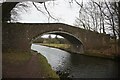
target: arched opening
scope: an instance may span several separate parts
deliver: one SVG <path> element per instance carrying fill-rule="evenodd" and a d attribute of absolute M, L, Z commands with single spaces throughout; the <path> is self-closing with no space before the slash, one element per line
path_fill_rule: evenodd
<path fill-rule="evenodd" d="M 83 54 L 84 52 L 84 46 L 81 40 L 78 40 L 80 39 L 75 36 L 67 32 L 59 31 L 48 31 L 50 32 L 45 32 L 41 34 L 38 36 L 36 36 L 33 40 L 32 38 L 31 44 L 34 43 L 41 43 L 41 45 L 50 46 L 50 47 L 54 47 L 66 50 L 67 51 L 69 51 L 75 53 Z M 50 42 L 50 39 L 50 37 L 48 36 L 49 39 L 44 39 L 41 37 L 45 35 L 55 35 L 57 36 L 57 35 L 61 37 L 62 39 L 61 40 L 63 41 L 60 42 L 60 39 L 59 37 L 57 40 L 58 40 L 59 40 L 59 41 L 57 41 L 55 40 L 57 39 L 53 39 L 52 38 Z M 61 45 L 62 43 L 64 47 L 56 46 L 59 45 Z M 49 44 L 54 44 L 52 43 L 58 44 L 56 45 L 51 45 Z M 47 44 L 48 45 L 45 44 L 46 42 Z M 68 47 L 65 47 L 66 46 Z"/>

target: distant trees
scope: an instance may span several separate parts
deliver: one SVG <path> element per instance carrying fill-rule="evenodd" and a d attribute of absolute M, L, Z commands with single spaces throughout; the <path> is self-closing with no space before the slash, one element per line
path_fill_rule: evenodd
<path fill-rule="evenodd" d="M 32 42 L 35 43 L 39 43 L 50 44 L 48 43 L 53 44 L 69 44 L 69 42 L 64 38 L 55 38 L 57 37 L 53 38 L 49 37 L 50 38 L 41 38 L 37 39 L 34 41 Z"/>

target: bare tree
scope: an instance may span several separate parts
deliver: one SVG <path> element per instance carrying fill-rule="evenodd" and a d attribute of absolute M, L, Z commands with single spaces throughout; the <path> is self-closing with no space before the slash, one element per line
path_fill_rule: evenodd
<path fill-rule="evenodd" d="M 118 45 L 120 48 L 120 1 L 118 2 L 114 2 L 111 4 L 111 8 L 112 8 L 116 16 L 114 19 L 115 23 L 118 25 L 114 27 L 116 28 L 115 29 L 117 33 L 119 39 L 118 40 Z"/>
<path fill-rule="evenodd" d="M 119 10 L 118 7 L 118 3 L 116 2 L 105 2 L 107 1 L 101 2 L 96 2 L 93 0 L 91 0 L 87 3 L 86 4 L 80 3 L 75 0 L 74 0 L 77 4 L 78 5 L 80 6 L 79 13 L 79 18 L 76 19 L 76 24 L 80 25 L 78 24 L 82 24 L 82 25 L 86 30 L 89 26 L 90 28 L 88 29 L 94 29 L 92 30 L 97 31 L 101 33 L 101 32 L 106 33 L 107 28 L 108 29 L 112 31 L 114 37 L 116 38 L 118 34 L 119 36 L 119 30 L 117 26 L 118 26 L 119 16 L 118 17 L 119 13 L 118 15 Z M 85 6 L 86 5 L 88 6 Z"/>
<path fill-rule="evenodd" d="M 3 8 L 3 22 L 14 20 L 12 21 L 16 21 L 18 17 L 20 19 L 18 11 L 21 12 L 22 9 L 23 11 L 23 9 L 27 12 L 30 10 L 28 9 L 32 6 L 28 6 L 30 5 L 26 2 L 20 2 L 22 3 L 16 2 L 5 2 L 5 4 L 4 2 L 2 6 Z M 46 4 L 45 3 L 50 0 L 46 0 L 42 1 L 42 0 L 41 1 L 37 3 L 42 4 L 43 4 L 44 7 L 47 13 L 49 19 L 50 18 L 58 21 L 58 19 L 53 17 L 47 8 Z M 41 13 L 45 15 L 45 12 L 40 9 L 39 8 L 36 4 L 35 2 L 32 2 L 33 5 L 38 11 L 43 12 Z M 20 9 L 18 10 L 14 8 L 18 8 L 16 6 L 16 4 L 18 6 L 19 6 Z M 14 16 L 13 18 L 13 15 L 11 19 L 11 16 L 11 11 L 12 13 Z M 53 1 L 55 0 L 51 0 L 49 1 Z M 19 4 L 20 5 L 18 5 L 18 4 Z"/>
<path fill-rule="evenodd" d="M 80 27 L 80 26 L 83 26 L 84 29 L 87 29 L 87 30 L 92 29 L 90 25 L 90 15 L 89 12 L 87 11 L 87 9 L 86 9 L 87 7 L 85 7 L 85 5 L 83 4 L 83 2 L 80 3 L 75 0 L 76 4 L 79 5 L 80 9 L 79 9 L 79 18 L 76 18 L 76 21 L 75 22 L 76 22 L 76 25 Z M 79 25 L 78 25 L 79 22 Z M 93 19 L 94 20 L 94 19 Z M 93 21 L 94 22 L 94 21 Z"/>
<path fill-rule="evenodd" d="M 50 22 L 50 18 L 56 21 L 58 21 L 60 20 L 56 18 L 52 16 L 52 15 L 49 11 L 45 2 L 43 4 L 46 11 L 49 17 L 48 18 L 48 22 Z M 38 8 L 38 6 L 34 3 L 36 2 L 32 2 L 36 9 L 44 14 L 45 14 L 45 12 Z M 54 0 L 52 1 L 54 2 Z M 53 3 L 53 4 L 54 4 L 55 3 Z"/>
<path fill-rule="evenodd" d="M 99 19 L 100 15 L 99 17 L 99 11 L 97 6 L 91 1 L 87 3 L 83 4 L 83 1 L 81 4 L 75 0 L 76 3 L 80 6 L 79 15 L 79 19 L 77 17 L 77 23 L 78 21 L 79 20 L 79 22 L 83 24 L 84 22 L 84 28 L 87 29 L 89 29 L 97 32 L 98 30 L 98 25 L 99 27 L 98 21 L 99 23 Z M 88 6 L 85 6 L 86 5 Z M 102 21 L 102 20 L 101 19 L 101 21 Z M 85 27 L 86 27 L 87 28 L 85 28 Z M 105 32 L 105 31 L 104 30 L 104 32 Z"/>
<path fill-rule="evenodd" d="M 111 23 L 112 30 L 115 38 L 116 40 L 116 38 L 115 25 L 114 17 L 114 13 L 112 9 L 110 7 L 111 3 L 110 2 L 108 6 L 108 3 L 105 2 L 105 3 L 110 15 L 109 19 Z"/>

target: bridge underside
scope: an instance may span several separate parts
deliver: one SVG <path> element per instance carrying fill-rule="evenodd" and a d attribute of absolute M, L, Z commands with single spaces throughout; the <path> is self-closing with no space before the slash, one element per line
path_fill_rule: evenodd
<path fill-rule="evenodd" d="M 73 35 L 69 33 L 60 31 L 50 31 L 52 32 L 47 32 L 40 35 L 40 36 L 44 34 L 52 34 L 59 35 L 63 37 L 69 42 L 71 46 L 69 50 L 70 51 L 76 53 L 80 53 L 80 54 L 84 53 L 84 50 L 82 42 L 78 39 L 76 39 L 78 38 Z"/>

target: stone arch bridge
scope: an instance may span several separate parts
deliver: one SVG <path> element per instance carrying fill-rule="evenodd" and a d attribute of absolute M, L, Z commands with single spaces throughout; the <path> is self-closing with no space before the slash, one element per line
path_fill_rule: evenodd
<path fill-rule="evenodd" d="M 71 50 L 71 52 L 79 53 L 83 53 L 86 50 L 93 50 L 104 47 L 105 46 L 108 44 L 109 44 L 109 36 L 104 34 L 100 34 L 96 32 L 91 32 L 93 31 L 86 30 L 69 25 L 61 23 L 3 23 L 2 34 L 2 43 L 3 51 L 9 50 L 10 48 L 10 50 L 21 51 L 30 51 L 31 43 L 35 38 L 45 33 L 55 34 L 60 35 L 67 39 L 73 46 Z"/>

